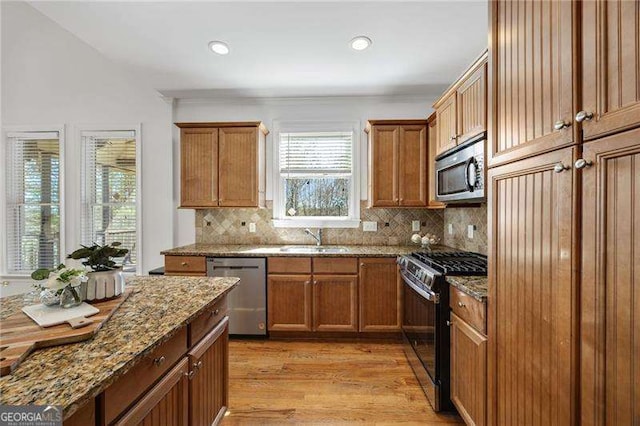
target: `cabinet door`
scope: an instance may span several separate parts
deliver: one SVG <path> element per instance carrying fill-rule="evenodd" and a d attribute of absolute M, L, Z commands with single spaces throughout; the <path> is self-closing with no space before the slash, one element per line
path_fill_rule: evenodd
<path fill-rule="evenodd" d="M 311 275 L 273 275 L 269 274 L 267 287 L 268 291 L 268 331 L 312 331 L 312 292 Z"/>
<path fill-rule="evenodd" d="M 370 135 L 369 154 L 369 205 L 372 207 L 398 206 L 398 156 L 399 126 L 377 125 L 372 127 Z"/>
<path fill-rule="evenodd" d="M 457 133 L 459 136 L 456 143 L 462 143 L 486 131 L 486 78 L 487 66 L 485 62 L 472 74 L 464 81 L 457 91 Z"/>
<path fill-rule="evenodd" d="M 427 153 L 426 126 L 414 125 L 412 126 L 406 125 L 399 127 L 400 135 L 398 147 L 399 152 L 398 177 L 399 206 L 424 207 L 427 205 Z"/>
<path fill-rule="evenodd" d="M 359 296 L 360 332 L 392 332 L 399 331 L 401 326 L 401 282 L 398 276 L 396 258 L 360 258 Z"/>
<path fill-rule="evenodd" d="M 582 2 L 582 75 L 583 79 L 582 88 L 583 111 L 594 116 L 589 120 L 583 122 L 583 138 L 587 140 L 640 125 L 640 26 L 637 21 L 640 14 L 640 2 L 632 0 L 628 1 L 612 0 L 592 0 Z"/>
<path fill-rule="evenodd" d="M 218 207 L 218 129 L 212 128 L 190 128 L 181 130 L 181 207 Z"/>
<path fill-rule="evenodd" d="M 358 332 L 357 302 L 358 298 L 358 277 L 350 275 L 314 275 L 313 280 L 313 327 L 314 331 L 341 331 Z"/>
<path fill-rule="evenodd" d="M 487 380 L 487 338 L 474 329 L 459 317 L 451 313 L 451 353 L 450 357 L 451 363 L 451 399 L 467 425 L 486 425 L 486 412 L 487 392 L 486 388 Z"/>
<path fill-rule="evenodd" d="M 572 170 L 553 171 L 556 165 L 571 166 L 573 148 L 560 150 L 489 170 L 489 298 L 488 323 L 489 349 L 488 368 L 489 386 L 488 423 L 492 425 L 527 424 L 563 425 L 576 424 L 577 395 L 574 384 L 577 379 L 577 366 L 575 361 L 577 350 L 577 290 L 573 271 L 575 255 L 575 219 L 573 206 L 576 200 L 573 188 L 575 183 Z"/>
<path fill-rule="evenodd" d="M 490 2 L 490 11 L 491 38 L 489 50 L 491 83 L 489 105 L 493 105 L 492 134 L 489 138 L 488 154 L 490 167 L 545 152 L 574 143 L 573 132 L 574 73 L 573 25 L 577 25 L 577 9 L 580 2 L 570 1 L 539 1 L 504 0 Z"/>
<path fill-rule="evenodd" d="M 428 186 L 427 185 L 428 207 L 436 209 L 445 207 L 445 204 L 436 200 L 436 185 L 435 164 L 435 160 L 437 148 L 437 123 L 436 114 L 434 113 L 429 118 L 427 130 L 428 140 L 427 178 Z"/>
<path fill-rule="evenodd" d="M 120 426 L 140 425 L 149 426 L 178 425 L 184 425 L 188 424 L 189 395 L 188 390 L 188 359 L 185 357 L 135 405 L 118 421 L 114 424 Z"/>
<path fill-rule="evenodd" d="M 640 322 L 640 238 L 640 128 L 584 144 L 583 158 L 594 163 L 583 170 L 582 226 L 581 325 L 581 425 L 637 425 L 640 421 Z"/>
<path fill-rule="evenodd" d="M 228 405 L 229 368 L 228 335 L 228 317 L 224 317 L 214 329 L 195 347 L 189 353 L 190 378 L 189 385 L 190 402 L 189 407 L 189 425 L 205 425 L 218 424 L 222 419 Z"/>
<path fill-rule="evenodd" d="M 228 128 L 220 128 L 219 133 L 219 205 L 225 207 L 258 207 L 258 131 L 257 127 L 230 127 Z"/>
<path fill-rule="evenodd" d="M 436 156 L 456 146 L 457 142 L 457 126 L 456 121 L 457 117 L 456 104 L 456 94 L 453 93 L 440 105 L 436 108 L 437 136 Z"/>

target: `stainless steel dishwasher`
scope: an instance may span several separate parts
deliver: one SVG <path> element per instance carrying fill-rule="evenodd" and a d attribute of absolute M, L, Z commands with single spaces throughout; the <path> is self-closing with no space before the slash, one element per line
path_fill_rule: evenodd
<path fill-rule="evenodd" d="M 266 259 L 262 258 L 207 258 L 207 275 L 214 277 L 240 277 L 240 283 L 228 294 L 229 316 L 229 333 L 233 335 L 266 335 Z"/>

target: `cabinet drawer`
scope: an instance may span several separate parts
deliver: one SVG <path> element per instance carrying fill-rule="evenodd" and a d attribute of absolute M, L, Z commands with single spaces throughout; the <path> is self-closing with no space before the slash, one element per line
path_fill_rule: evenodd
<path fill-rule="evenodd" d="M 268 260 L 268 273 L 271 274 L 275 273 L 278 274 L 306 274 L 311 273 L 311 257 L 270 257 Z"/>
<path fill-rule="evenodd" d="M 169 273 L 206 273 L 206 258 L 203 256 L 165 256 L 165 271 Z"/>
<path fill-rule="evenodd" d="M 321 274 L 325 273 L 330 274 L 358 274 L 358 258 L 313 258 L 313 272 Z"/>
<path fill-rule="evenodd" d="M 450 305 L 454 313 L 468 323 L 478 331 L 486 335 L 486 304 L 452 286 L 450 288 Z"/>
<path fill-rule="evenodd" d="M 226 315 L 228 311 L 227 299 L 226 296 L 224 298 L 217 302 L 200 315 L 188 325 L 189 329 L 189 338 L 188 343 L 190 348 L 199 342 L 207 333 L 211 331 L 216 324 Z"/>
<path fill-rule="evenodd" d="M 166 373 L 187 351 L 187 327 L 183 327 L 177 334 L 159 346 L 123 376 L 105 390 L 103 394 L 104 416 L 107 424 L 113 422 L 120 414 L 143 394 L 155 381 Z"/>

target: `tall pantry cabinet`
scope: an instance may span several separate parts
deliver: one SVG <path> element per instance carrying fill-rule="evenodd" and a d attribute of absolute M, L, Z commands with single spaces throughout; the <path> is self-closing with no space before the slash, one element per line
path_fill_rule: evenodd
<path fill-rule="evenodd" d="M 640 221 L 640 35 L 639 30 L 640 2 L 636 0 L 540 1 L 503 0 L 490 2 L 488 190 L 489 229 L 488 394 L 488 425 L 517 424 L 640 425 L 640 333 L 640 283 Z"/>

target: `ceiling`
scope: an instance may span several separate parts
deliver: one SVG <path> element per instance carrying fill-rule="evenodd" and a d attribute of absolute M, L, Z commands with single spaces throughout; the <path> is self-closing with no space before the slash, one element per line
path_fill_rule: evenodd
<path fill-rule="evenodd" d="M 376 2 L 244 2 L 74 2 L 42 1 L 30 2 L 35 8 L 115 62 L 126 65 L 166 96 L 179 97 L 270 97 L 440 94 L 487 46 L 487 0 L 470 1 Z M 358 53 L 349 47 L 349 39 L 364 34 L 374 41 L 369 49 Z M 219 56 L 209 51 L 207 45 L 210 40 L 224 40 L 232 50 L 228 56 Z"/>

